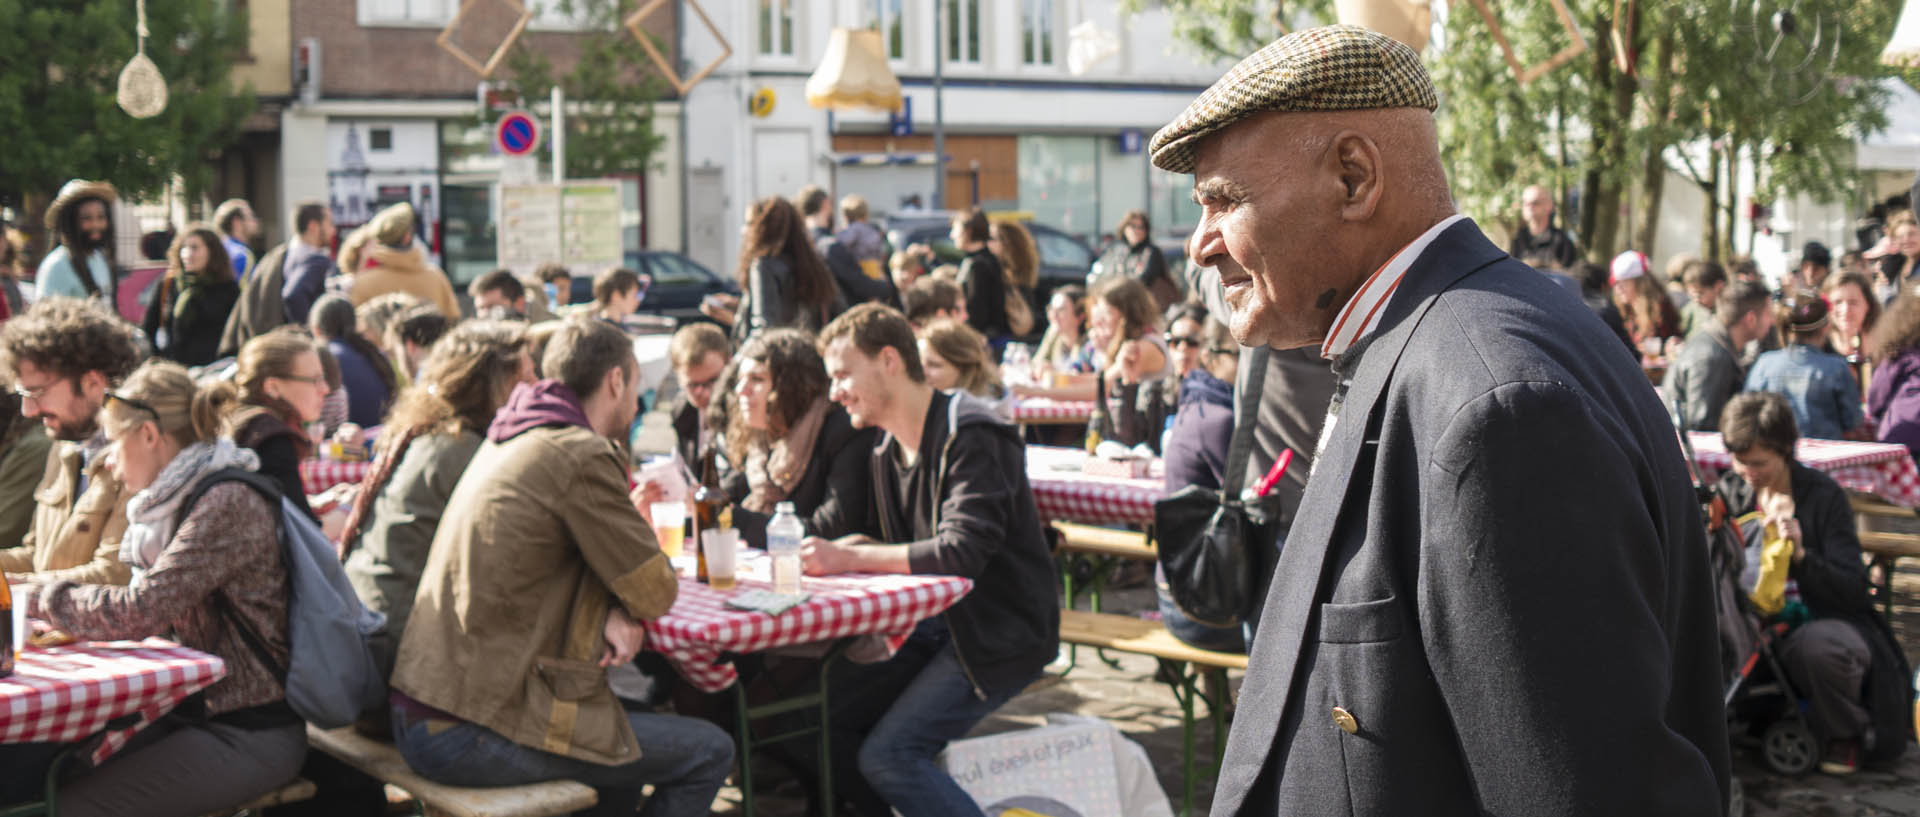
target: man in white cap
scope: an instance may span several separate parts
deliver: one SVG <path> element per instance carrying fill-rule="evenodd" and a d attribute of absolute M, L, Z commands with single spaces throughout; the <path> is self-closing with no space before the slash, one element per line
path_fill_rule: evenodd
<path fill-rule="evenodd" d="M 1151 141 L 1152 161 L 1166 171 L 1192 174 L 1202 219 L 1189 245 L 1191 259 L 1218 269 L 1233 333 L 1242 345 L 1319 349 L 1339 379 L 1305 493 L 1271 581 L 1213 804 L 1213 815 L 1696 815 L 1725 813 L 1729 770 L 1715 617 L 1704 530 L 1676 438 L 1651 384 L 1577 297 L 1507 255 L 1454 210 L 1437 150 L 1434 91 L 1413 50 L 1374 31 L 1340 25 L 1300 31 L 1278 40 L 1237 65 Z"/>

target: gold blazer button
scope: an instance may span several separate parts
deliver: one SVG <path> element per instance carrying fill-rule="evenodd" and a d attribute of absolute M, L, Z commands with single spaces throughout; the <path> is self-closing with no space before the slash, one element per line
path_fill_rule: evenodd
<path fill-rule="evenodd" d="M 1332 711 L 1332 716 L 1335 724 L 1342 730 L 1349 734 L 1356 734 L 1359 728 L 1357 720 L 1346 710 L 1340 707 L 1335 707 Z"/>

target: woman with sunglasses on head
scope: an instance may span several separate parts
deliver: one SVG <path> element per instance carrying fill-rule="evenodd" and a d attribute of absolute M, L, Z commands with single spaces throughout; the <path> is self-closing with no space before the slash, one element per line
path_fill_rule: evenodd
<path fill-rule="evenodd" d="M 318 519 L 308 505 L 298 465 L 312 453 L 315 443 L 304 428 L 321 420 L 326 398 L 330 391 L 316 343 L 309 336 L 292 327 L 283 327 L 251 339 L 240 349 L 233 380 L 211 386 L 210 401 L 224 413 L 236 443 L 255 452 L 260 459 L 259 472 L 278 481 L 285 496 L 310 517 Z"/>
<path fill-rule="evenodd" d="M 1195 347 L 1193 357 L 1197 362 L 1180 381 L 1178 405 L 1164 451 L 1166 489 L 1170 494 L 1192 484 L 1217 491 L 1224 485 L 1228 453 L 1234 428 L 1233 386 L 1241 351 L 1225 324 L 1203 317 L 1190 331 L 1197 343 L 1179 345 Z M 1188 619 L 1169 598 L 1163 574 L 1157 579 L 1162 617 L 1170 633 L 1183 642 L 1199 648 L 1234 653 L 1247 652 L 1241 627 L 1210 627 Z M 1176 322 L 1175 341 L 1183 340 L 1182 327 L 1191 317 L 1183 314 Z"/>
<path fill-rule="evenodd" d="M 16 589 L 28 614 L 82 640 L 136 640 L 160 635 L 222 659 L 226 676 L 206 689 L 188 717 L 170 716 L 148 726 L 103 765 L 62 781 L 56 795 L 60 815 L 194 815 L 226 811 L 284 784 L 298 772 L 306 752 L 305 724 L 286 702 L 283 682 L 250 644 L 281 664 L 289 660 L 287 569 L 277 534 L 278 508 L 244 483 L 215 484 L 189 505 L 203 479 L 223 468 L 254 469 L 256 455 L 216 435 L 222 416 L 212 389 L 198 390 L 184 368 L 170 361 L 149 361 L 108 394 L 98 417 L 115 454 L 112 469 L 132 494 L 120 556 L 136 571 L 126 587 L 69 582 L 27 583 Z"/>

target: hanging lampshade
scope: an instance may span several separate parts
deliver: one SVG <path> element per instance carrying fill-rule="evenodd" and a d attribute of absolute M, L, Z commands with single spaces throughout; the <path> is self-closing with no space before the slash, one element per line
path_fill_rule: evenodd
<path fill-rule="evenodd" d="M 1336 12 L 1339 23 L 1359 26 L 1386 35 L 1407 45 L 1417 52 L 1423 50 L 1430 35 L 1432 15 L 1428 0 L 1336 0 Z"/>
<path fill-rule="evenodd" d="M 1920 66 L 1920 0 L 1907 0 L 1898 21 L 1892 38 L 1880 55 L 1880 61 L 1884 64 L 1909 67 Z"/>
<path fill-rule="evenodd" d="M 808 104 L 817 108 L 845 109 L 868 108 L 897 113 L 902 107 L 902 85 L 888 66 L 880 31 L 872 29 L 835 28 L 821 62 L 804 86 Z"/>

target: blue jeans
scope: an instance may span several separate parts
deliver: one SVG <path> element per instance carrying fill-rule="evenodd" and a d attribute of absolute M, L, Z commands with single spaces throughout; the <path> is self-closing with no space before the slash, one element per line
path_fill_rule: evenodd
<path fill-rule="evenodd" d="M 1012 685 L 981 700 L 961 667 L 945 622 L 936 618 L 922 623 L 894 658 L 876 665 L 846 665 L 833 673 L 831 694 L 835 747 L 837 780 L 846 781 L 845 750 L 858 746 L 854 759 L 860 779 L 837 789 L 861 814 L 885 814 L 887 805 L 906 817 L 981 816 L 983 811 L 934 760 L 953 741 L 964 737 L 975 725 L 1025 688 L 1026 683 Z"/>
<path fill-rule="evenodd" d="M 395 741 L 408 765 L 418 774 L 442 784 L 464 786 L 505 786 L 568 779 L 592 786 L 600 796 L 597 806 L 580 814 L 634 816 L 644 785 L 652 784 L 655 791 L 638 813 L 647 817 L 689 817 L 709 814 L 715 796 L 732 768 L 734 742 L 726 732 L 708 722 L 684 717 L 647 713 L 626 712 L 640 745 L 641 759 L 628 765 L 606 766 L 521 746 L 478 724 L 414 717 L 397 708 L 392 712 Z"/>

